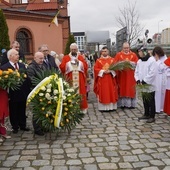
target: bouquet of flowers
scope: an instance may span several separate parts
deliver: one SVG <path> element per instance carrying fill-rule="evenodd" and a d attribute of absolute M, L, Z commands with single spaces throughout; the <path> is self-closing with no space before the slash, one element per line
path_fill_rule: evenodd
<path fill-rule="evenodd" d="M 33 116 L 37 122 L 41 127 L 43 129 L 46 131 L 53 132 L 58 132 L 61 130 L 67 131 L 70 133 L 72 129 L 76 126 L 77 123 L 78 125 L 84 116 L 84 115 L 80 108 L 81 96 L 77 93 L 77 89 L 73 89 L 64 79 L 60 77 L 56 73 L 54 74 L 49 76 L 45 78 L 41 81 L 38 84 L 31 92 L 28 96 L 27 100 L 27 104 L 31 103 L 33 110 Z"/>
<path fill-rule="evenodd" d="M 109 70 L 117 71 L 121 71 L 127 69 L 134 69 L 132 65 L 129 61 L 121 61 L 119 62 L 118 62 L 114 64 L 110 65 Z"/>
<path fill-rule="evenodd" d="M 27 76 L 26 74 L 21 72 L 21 73 L 17 70 L 7 69 L 9 70 L 4 71 L 0 70 L 0 88 L 4 89 L 8 89 L 9 88 L 13 90 L 15 90 L 19 89 L 19 88 L 22 84 L 24 81 L 24 80 Z"/>

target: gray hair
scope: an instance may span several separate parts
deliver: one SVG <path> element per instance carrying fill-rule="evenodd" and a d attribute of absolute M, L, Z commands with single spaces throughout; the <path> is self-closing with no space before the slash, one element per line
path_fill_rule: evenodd
<path fill-rule="evenodd" d="M 18 53 L 18 51 L 14 49 L 10 49 L 7 53 L 7 57 L 9 61 L 10 60 L 10 56 L 14 53 L 13 52 L 17 51 Z"/>
<path fill-rule="evenodd" d="M 38 47 L 38 51 L 41 51 L 42 47 L 47 47 L 48 49 L 48 45 L 46 44 L 42 44 L 42 45 Z"/>
<path fill-rule="evenodd" d="M 70 46 L 70 49 L 72 49 L 72 47 L 76 47 L 76 49 L 78 49 L 78 45 L 76 43 L 72 43 Z"/>

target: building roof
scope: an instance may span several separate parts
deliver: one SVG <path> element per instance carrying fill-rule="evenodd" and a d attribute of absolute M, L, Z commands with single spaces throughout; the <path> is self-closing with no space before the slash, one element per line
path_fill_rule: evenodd
<path fill-rule="evenodd" d="M 57 2 L 47 2 L 45 3 L 29 3 L 27 6 L 26 10 L 31 11 L 37 10 L 35 11 L 40 10 L 45 10 L 58 9 L 58 5 Z"/>
<path fill-rule="evenodd" d="M 10 7 L 12 7 L 12 4 L 4 0 L 1 0 L 1 4 L 2 3 Z"/>

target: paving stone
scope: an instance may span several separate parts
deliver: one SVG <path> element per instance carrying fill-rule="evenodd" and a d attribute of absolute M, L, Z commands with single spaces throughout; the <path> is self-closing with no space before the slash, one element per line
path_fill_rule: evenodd
<path fill-rule="evenodd" d="M 24 167 L 22 168 L 26 167 L 29 167 L 30 166 L 30 162 L 28 161 L 19 161 L 16 166 L 19 167 Z"/>
<path fill-rule="evenodd" d="M 114 170 L 118 169 L 117 165 L 114 163 L 102 163 L 98 164 L 98 165 L 101 170 L 113 170 L 114 168 Z"/>
<path fill-rule="evenodd" d="M 132 169 L 132 165 L 130 163 L 126 162 L 124 162 L 120 163 L 122 162 L 118 163 L 120 169 Z"/>
<path fill-rule="evenodd" d="M 143 104 L 139 99 L 137 107 L 138 108 L 131 110 L 126 109 L 122 110 L 119 107 L 116 112 L 104 113 L 98 111 L 98 106 L 95 94 L 90 92 L 89 102 L 89 112 L 85 116 L 80 124 L 75 127 L 70 134 L 62 132 L 57 137 L 55 133 L 47 133 L 42 137 L 33 134 L 32 119 L 32 113 L 28 111 L 27 125 L 32 128 L 30 132 L 19 131 L 18 134 L 11 133 L 12 138 L 1 143 L 0 144 L 0 170 L 77 170 L 114 170 L 118 169 L 131 170 L 170 170 L 170 122 L 166 115 L 156 115 L 156 122 L 153 124 L 147 124 L 143 121 L 139 122 L 137 118 L 143 113 Z"/>

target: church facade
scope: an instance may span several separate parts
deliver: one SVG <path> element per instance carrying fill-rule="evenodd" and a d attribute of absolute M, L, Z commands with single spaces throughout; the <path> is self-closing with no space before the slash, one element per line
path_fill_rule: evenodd
<path fill-rule="evenodd" d="M 0 4 L 0 8 L 2 9 L 5 16 L 9 31 L 10 42 L 17 40 L 20 44 L 20 48 L 23 53 L 28 60 L 32 58 L 34 54 L 38 49 L 39 46 L 43 44 L 48 44 L 49 50 L 56 51 L 57 54 L 64 53 L 65 48 L 70 32 L 70 17 L 68 16 L 67 5 L 67 0 L 30 0 L 27 2 L 23 2 L 23 0 L 1 0 Z M 58 25 L 51 22 L 57 13 L 57 17 Z"/>

